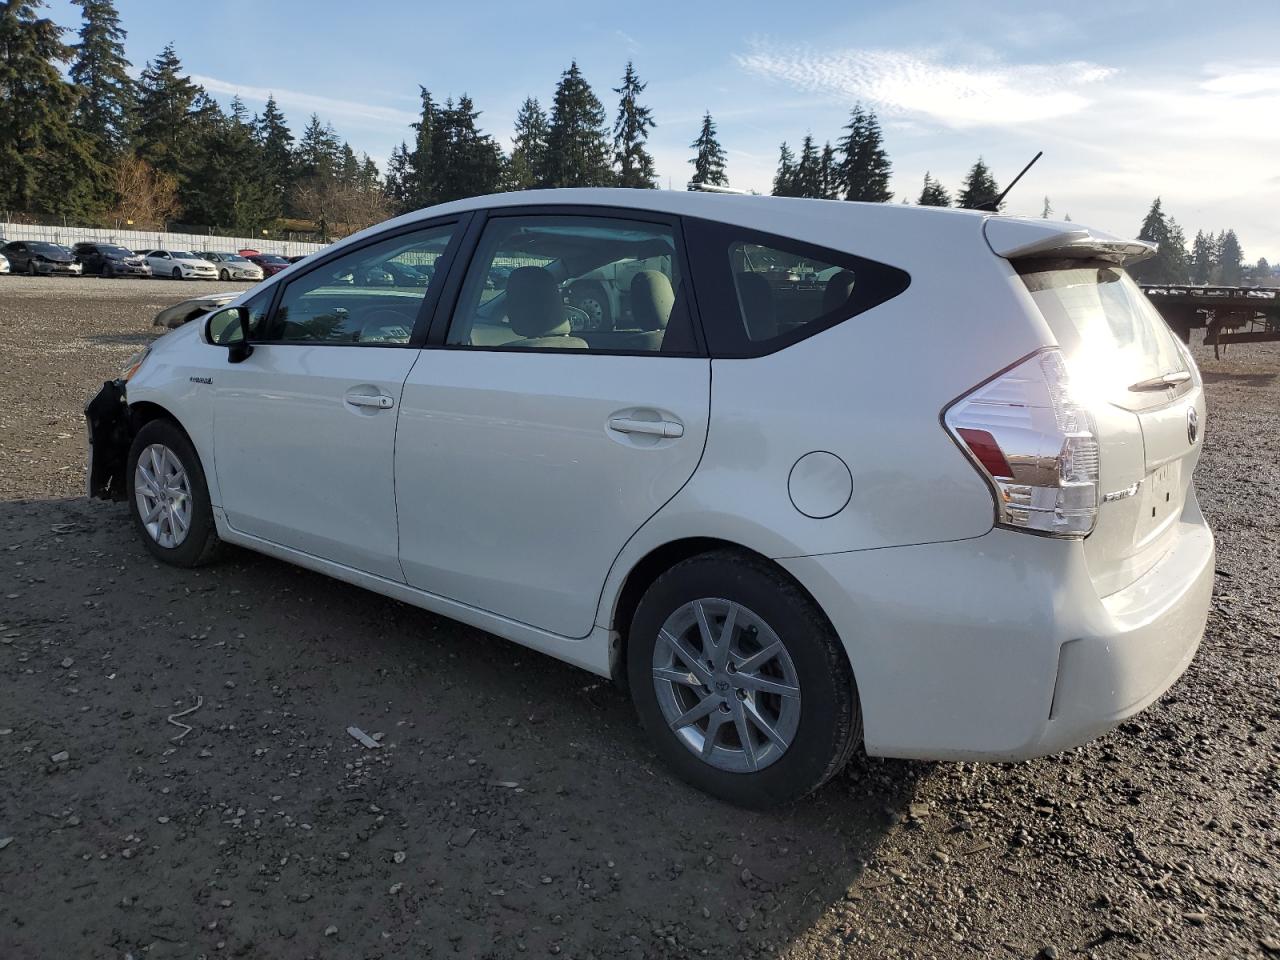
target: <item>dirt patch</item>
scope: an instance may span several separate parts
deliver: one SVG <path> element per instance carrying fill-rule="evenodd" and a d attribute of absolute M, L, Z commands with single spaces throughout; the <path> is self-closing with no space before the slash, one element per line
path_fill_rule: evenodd
<path fill-rule="evenodd" d="M 1280 546 L 1280 349 L 1256 345 L 1204 363 L 1211 407 L 1199 491 L 1220 543 L 1218 592 L 1203 649 L 1184 679 L 1153 708 L 1093 745 L 1021 765 L 924 764 L 860 758 L 816 797 L 775 814 L 744 813 L 689 790 L 656 764 L 623 697 L 599 679 L 471 629 L 270 559 L 235 550 L 216 567 L 189 573 L 155 565 L 134 538 L 124 506 L 83 500 L 83 399 L 150 335 L 155 309 L 216 285 L 0 279 L 0 349 L 9 360 L 0 390 L 0 957 L 255 957 L 588 956 L 1179 957 L 1265 956 L 1280 949 L 1280 742 L 1278 577 Z M 346 732 L 353 725 L 381 744 L 371 749 Z"/>

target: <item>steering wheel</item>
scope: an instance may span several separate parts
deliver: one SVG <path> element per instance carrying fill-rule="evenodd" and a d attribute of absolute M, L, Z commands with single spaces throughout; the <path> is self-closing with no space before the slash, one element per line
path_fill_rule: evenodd
<path fill-rule="evenodd" d="M 568 304 L 563 304 L 563 317 L 570 322 L 571 331 L 576 333 L 581 331 L 594 329 L 595 325 L 589 314 L 585 310 Z"/>

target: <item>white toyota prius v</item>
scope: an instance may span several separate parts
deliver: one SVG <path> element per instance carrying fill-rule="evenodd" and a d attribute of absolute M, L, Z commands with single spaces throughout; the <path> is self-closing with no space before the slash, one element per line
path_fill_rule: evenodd
<path fill-rule="evenodd" d="M 1206 419 L 1197 366 L 1124 269 L 1152 248 L 1071 224 L 921 207 L 603 188 L 512 193 L 455 202 L 406 215 L 337 243 L 152 344 L 88 404 L 91 495 L 126 500 L 147 550 L 179 567 L 209 563 L 224 542 L 258 551 L 442 614 L 611 678 L 628 690 L 655 749 L 681 778 L 731 802 L 762 807 L 802 796 L 833 776 L 860 743 L 874 756 L 964 760 L 1033 758 L 1084 743 L 1150 704 L 1188 668 L 1204 631 L 1214 576 L 1214 543 L 1192 486 Z"/>

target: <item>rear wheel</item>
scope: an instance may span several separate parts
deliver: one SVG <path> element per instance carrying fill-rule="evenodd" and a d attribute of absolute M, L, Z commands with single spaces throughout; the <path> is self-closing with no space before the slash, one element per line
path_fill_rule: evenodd
<path fill-rule="evenodd" d="M 219 544 L 205 478 L 198 456 L 186 435 L 171 420 L 157 419 L 146 424 L 136 436 L 130 450 L 127 468 L 128 497 L 135 525 L 147 549 L 157 558 L 176 566 L 193 567 L 210 562 Z"/>
<path fill-rule="evenodd" d="M 823 615 L 797 585 L 764 561 L 727 551 L 706 554 L 681 562 L 655 581 L 641 601 L 632 622 L 628 642 L 628 678 L 637 711 L 659 754 L 685 781 L 720 798 L 748 807 L 766 807 L 793 800 L 814 790 L 841 769 L 862 736 L 856 686 L 843 648 Z"/>

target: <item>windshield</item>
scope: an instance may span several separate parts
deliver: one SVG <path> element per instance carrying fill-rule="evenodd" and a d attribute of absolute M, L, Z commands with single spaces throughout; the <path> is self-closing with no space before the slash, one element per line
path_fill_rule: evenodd
<path fill-rule="evenodd" d="M 1070 359 L 1073 380 L 1097 388 L 1103 396 L 1119 397 L 1134 383 L 1186 370 L 1185 360 L 1172 332 L 1142 291 L 1123 269 L 1108 264 L 1082 264 L 1078 262 L 1069 264 L 1033 265 L 1021 270 L 1024 283 Z"/>
<path fill-rule="evenodd" d="M 175 258 L 180 259 L 198 259 L 194 253 L 187 251 L 171 251 L 171 255 Z"/>
<path fill-rule="evenodd" d="M 70 251 L 66 248 L 57 244 L 45 242 L 33 242 L 28 245 L 31 252 L 48 255 L 70 256 Z"/>
<path fill-rule="evenodd" d="M 263 255 L 259 255 L 258 259 L 266 262 L 280 264 L 288 264 L 287 260 L 281 256 L 265 254 Z"/>
<path fill-rule="evenodd" d="M 104 255 L 110 255 L 118 257 L 132 257 L 134 253 L 122 247 L 107 245 L 99 245 L 98 250 Z"/>
<path fill-rule="evenodd" d="M 246 258 L 237 254 L 217 254 L 220 260 L 228 262 L 248 262 Z"/>

